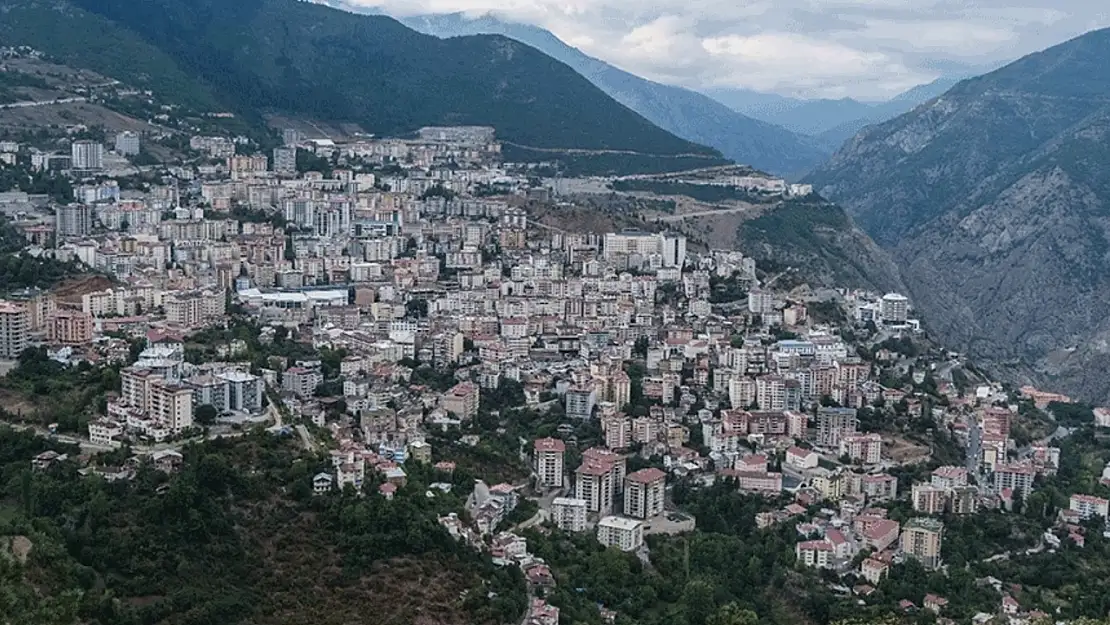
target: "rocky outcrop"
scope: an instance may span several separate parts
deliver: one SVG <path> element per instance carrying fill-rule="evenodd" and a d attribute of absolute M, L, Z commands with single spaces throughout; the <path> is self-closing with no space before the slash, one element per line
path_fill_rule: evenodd
<path fill-rule="evenodd" d="M 1110 380 L 1093 364 L 1110 362 L 1110 145 L 1110 31 L 1096 31 L 978 78 L 962 82 L 946 94 L 904 116 L 864 131 L 810 179 L 822 193 L 843 204 L 864 228 L 896 258 L 917 307 L 931 329 L 952 346 L 960 348 L 1023 381 L 1033 381 L 1096 402 L 1110 400 Z"/>

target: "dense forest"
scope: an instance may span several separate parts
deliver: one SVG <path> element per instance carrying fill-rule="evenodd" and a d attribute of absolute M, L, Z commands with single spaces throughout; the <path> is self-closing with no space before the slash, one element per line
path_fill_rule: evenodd
<path fill-rule="evenodd" d="M 393 501 L 341 492 L 321 497 L 311 495 L 311 476 L 329 464 L 324 457 L 299 457 L 290 440 L 259 432 L 232 440 L 218 440 L 185 448 L 181 473 L 169 476 L 143 463 L 132 480 L 111 482 L 94 476 L 82 477 L 72 462 L 59 463 L 45 471 L 31 471 L 31 457 L 49 447 L 74 455 L 76 450 L 0 426 L 0 545 L 0 622 L 34 625 L 71 625 L 76 622 L 100 625 L 205 625 L 223 623 L 342 625 L 374 615 L 375 623 L 413 623 L 418 616 L 431 622 L 506 623 L 523 615 L 526 601 L 523 578 L 516 568 L 499 569 L 453 539 L 436 522 L 436 514 L 458 507 L 459 499 L 449 493 L 431 500 L 423 495 L 429 481 L 445 478 L 422 466 L 407 467 L 410 480 Z M 105 465 L 118 464 L 127 453 L 114 453 L 96 460 Z M 29 553 L 10 548 L 30 543 Z"/>

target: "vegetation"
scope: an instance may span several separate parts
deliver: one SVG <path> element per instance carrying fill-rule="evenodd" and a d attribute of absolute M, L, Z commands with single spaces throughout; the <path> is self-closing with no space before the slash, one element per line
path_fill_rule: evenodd
<path fill-rule="evenodd" d="M 0 501 L 18 508 L 13 518 L 0 525 L 0 537 L 25 536 L 33 545 L 25 565 L 0 552 L 0 607 L 7 622 L 70 625 L 76 621 L 101 625 L 193 625 L 248 622 L 279 625 L 308 622 L 336 625 L 352 622 L 371 612 L 382 623 L 440 622 L 499 623 L 516 622 L 525 608 L 524 580 L 516 568 L 499 569 L 448 535 L 436 522 L 435 516 L 460 503 L 453 497 L 424 497 L 431 471 L 409 466 L 410 482 L 392 501 L 345 492 L 317 498 L 310 494 L 311 475 L 327 464 L 327 459 L 298 457 L 290 440 L 256 432 L 235 440 L 219 440 L 186 448 L 183 471 L 171 477 L 142 465 L 133 481 L 111 483 L 94 477 L 82 478 L 68 462 L 44 472 L 31 472 L 30 457 L 53 444 L 28 434 L 0 427 Z"/>
<path fill-rule="evenodd" d="M 138 4 L 125 0 L 73 0 L 83 11 L 63 5 L 54 10 L 37 8 L 29 1 L 18 1 L 19 11 L 6 15 L 5 40 L 32 45 L 75 65 L 91 68 L 130 84 L 148 85 L 167 96 L 179 90 L 191 106 L 213 108 L 217 102 L 254 119 L 262 111 L 275 109 L 330 121 L 358 122 L 369 132 L 387 135 L 405 134 L 427 125 L 492 125 L 505 140 L 533 147 L 631 150 L 651 154 L 673 155 L 689 153 L 719 159 L 715 151 L 677 138 L 616 103 L 574 71 L 525 45 L 494 37 L 468 37 L 443 40 L 419 34 L 385 17 L 357 15 L 295 0 L 253 0 L 231 3 L 214 0 L 159 0 Z M 443 98 L 426 98 L 430 91 L 451 95 Z M 348 69 L 362 68 L 353 79 Z"/>

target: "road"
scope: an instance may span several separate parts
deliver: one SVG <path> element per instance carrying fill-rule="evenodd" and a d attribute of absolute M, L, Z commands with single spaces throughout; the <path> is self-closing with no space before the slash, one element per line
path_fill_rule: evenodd
<path fill-rule="evenodd" d="M 0 104 L 0 109 L 10 109 L 29 108 L 43 106 L 86 102 L 89 100 L 84 97 L 72 97 L 70 98 L 63 98 L 54 100 L 40 101 L 32 101 L 18 102 L 6 104 Z"/>
<path fill-rule="evenodd" d="M 739 207 L 737 208 L 732 208 L 700 211 L 681 214 L 672 215 L 656 218 L 655 221 L 660 222 L 671 222 L 680 221 L 687 218 L 693 218 L 724 215 L 738 213 L 756 213 L 758 210 L 751 207 Z"/>

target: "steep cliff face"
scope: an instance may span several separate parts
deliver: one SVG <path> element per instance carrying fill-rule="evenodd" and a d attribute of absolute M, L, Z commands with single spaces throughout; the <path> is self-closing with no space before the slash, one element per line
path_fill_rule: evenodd
<path fill-rule="evenodd" d="M 1094 401 L 1110 400 L 1110 379 L 1090 364 L 1110 358 L 1110 188 L 1110 31 L 1096 31 L 978 78 L 962 82 L 942 96 L 897 119 L 865 130 L 809 178 L 822 193 L 843 204 L 867 232 L 894 255 L 917 305 L 932 328 L 946 340 L 1023 378 L 1054 386 Z"/>

